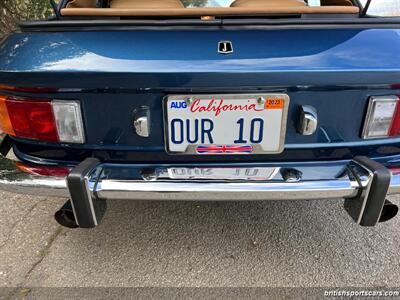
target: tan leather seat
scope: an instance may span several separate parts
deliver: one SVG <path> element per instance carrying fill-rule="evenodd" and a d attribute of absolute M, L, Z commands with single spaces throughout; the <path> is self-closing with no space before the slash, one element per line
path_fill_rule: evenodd
<path fill-rule="evenodd" d="M 292 7 L 307 6 L 305 2 L 301 0 L 235 0 L 231 5 L 231 7 Z"/>
<path fill-rule="evenodd" d="M 178 8 L 184 8 L 184 6 L 180 0 L 112 0 L 110 4 L 111 9 L 112 8 L 127 9 L 166 9 L 171 8 L 169 9 Z"/>

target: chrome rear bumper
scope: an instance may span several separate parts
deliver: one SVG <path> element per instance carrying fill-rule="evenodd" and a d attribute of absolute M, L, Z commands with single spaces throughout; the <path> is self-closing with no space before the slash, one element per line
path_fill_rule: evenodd
<path fill-rule="evenodd" d="M 122 199 L 137 200 L 213 200 L 221 201 L 244 200 L 280 200 L 311 199 L 331 199 L 340 198 L 355 199 L 368 192 L 373 180 L 373 175 L 367 167 L 356 161 L 346 162 L 302 164 L 293 164 L 293 168 L 302 173 L 302 179 L 296 182 L 286 182 L 279 172 L 271 181 L 229 181 L 171 180 L 162 175 L 168 167 L 162 166 L 150 170 L 152 176 L 148 176 L 150 166 L 136 165 L 119 165 L 103 164 L 94 159 L 86 165 L 85 171 L 74 169 L 76 177 L 76 187 L 84 187 L 77 195 L 85 194 L 88 206 L 94 215 L 95 211 L 93 201 Z M 70 191 L 76 191 L 68 181 L 66 177 L 57 177 L 37 176 L 23 172 L 16 165 L 15 161 L 6 158 L 8 137 L 1 137 L 2 153 L 0 157 L 0 189 L 9 192 L 43 196 L 75 198 Z M 386 194 L 400 194 L 400 174 L 390 174 L 390 182 Z"/>
<path fill-rule="evenodd" d="M 357 182 L 346 179 L 338 179 L 314 181 L 303 181 L 292 183 L 278 181 L 266 182 L 207 182 L 185 181 L 181 182 L 172 180 L 147 182 L 143 181 L 125 181 L 118 180 L 106 179 L 100 181 L 94 189 L 96 196 L 101 199 L 135 199 L 158 200 L 209 200 L 213 201 L 252 200 L 284 200 L 307 199 L 349 198 L 357 196 L 358 190 L 358 186 Z"/>
<path fill-rule="evenodd" d="M 343 198 L 351 198 L 356 196 L 360 187 L 359 183 L 346 174 L 340 178 L 304 181 L 288 183 L 282 180 L 277 181 L 263 182 L 254 181 L 250 182 L 220 182 L 188 181 L 178 181 L 162 179 L 147 181 L 143 179 L 116 179 L 108 177 L 95 178 L 95 175 L 102 174 L 108 169 L 108 165 L 101 165 L 87 178 L 89 188 L 92 195 L 102 199 L 159 200 L 276 200 Z M 43 196 L 60 197 L 69 198 L 70 194 L 67 185 L 66 177 L 55 177 L 39 176 L 26 173 L 20 170 L 13 161 L 0 155 L 0 189 L 15 193 Z M 391 192 L 400 192 L 400 176 L 394 176 Z M 132 174 L 135 174 L 140 167 L 132 166 Z M 365 178 L 363 185 L 367 185 L 368 178 Z M 297 168 L 302 172 L 302 168 Z"/>

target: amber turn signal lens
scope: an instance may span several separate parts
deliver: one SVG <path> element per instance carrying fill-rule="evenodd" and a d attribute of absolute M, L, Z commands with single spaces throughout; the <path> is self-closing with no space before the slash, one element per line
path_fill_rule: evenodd
<path fill-rule="evenodd" d="M 39 166 L 27 165 L 21 162 L 17 162 L 16 165 L 20 170 L 24 172 L 32 175 L 41 176 L 62 177 L 67 177 L 71 171 L 72 169 L 73 168 L 61 167 Z"/>
<path fill-rule="evenodd" d="M 13 129 L 8 111 L 6 104 L 7 97 L 3 96 L 0 96 L 0 132 L 15 136 L 15 133 Z"/>

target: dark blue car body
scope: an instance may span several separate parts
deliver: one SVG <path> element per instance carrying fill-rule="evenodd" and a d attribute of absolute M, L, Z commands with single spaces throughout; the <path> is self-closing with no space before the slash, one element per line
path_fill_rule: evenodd
<path fill-rule="evenodd" d="M 225 30 L 167 31 L 115 31 L 36 33 L 18 33 L 11 36 L 2 43 L 0 50 L 0 83 L 23 88 L 38 87 L 49 89 L 52 93 L 34 93 L 36 97 L 68 99 L 79 99 L 83 105 L 87 142 L 83 145 L 62 147 L 57 145 L 26 141 L 16 141 L 21 159 L 28 160 L 32 157 L 40 157 L 43 162 L 78 162 L 90 153 L 97 152 L 108 161 L 132 162 L 143 161 L 156 163 L 182 161 L 194 163 L 193 157 L 170 156 L 165 153 L 162 105 L 163 100 L 168 94 L 285 92 L 291 99 L 284 153 L 276 155 L 260 155 L 240 158 L 241 161 L 278 162 L 351 159 L 355 156 L 360 155 L 389 160 L 395 159 L 399 152 L 400 138 L 365 141 L 360 137 L 369 97 L 375 95 L 400 94 L 400 31 L 396 29 L 324 29 L 293 30 Z M 309 104 L 317 108 L 320 122 L 318 132 L 311 136 L 301 136 L 296 131 L 298 106 Z M 132 111 L 141 104 L 152 108 L 152 136 L 148 139 L 139 138 L 132 129 Z M 222 39 L 232 40 L 236 50 L 232 55 L 222 56 L 216 50 L 217 42 Z M 221 160 L 234 162 L 236 157 L 198 157 L 195 162 Z M 24 96 L 28 93 L 17 93 Z"/>
<path fill-rule="evenodd" d="M 88 158 L 94 158 L 119 179 L 128 179 L 131 174 L 141 175 L 140 170 L 162 168 L 179 165 L 191 168 L 202 166 L 244 167 L 265 166 L 278 166 L 283 169 L 302 168 L 302 179 L 311 181 L 331 178 L 333 172 L 336 179 L 360 155 L 389 168 L 400 166 L 400 137 L 363 140 L 362 133 L 370 98 L 374 96 L 400 95 L 400 29 L 396 20 L 364 24 L 357 19 L 354 24 L 350 21 L 344 24 L 332 21 L 329 25 L 316 25 L 260 26 L 159 26 L 132 27 L 126 26 L 82 26 L 77 29 L 65 27 L 40 29 L 31 24 L 6 38 L 0 45 L 0 95 L 45 99 L 77 100 L 81 102 L 86 140 L 83 144 L 56 143 L 10 137 L 14 153 L 21 162 L 41 166 L 58 166 L 75 167 Z M 259 93 L 283 93 L 290 97 L 284 152 L 278 154 L 230 155 L 170 155 L 166 150 L 163 104 L 168 95 L 215 94 L 255 94 Z M 307 136 L 298 133 L 299 109 L 304 105 L 310 105 L 318 111 L 318 126 L 315 133 Z M 133 128 L 133 112 L 144 105 L 151 110 L 151 134 L 148 138 L 138 137 Z M 227 56 L 219 54 L 217 46 L 220 40 L 231 41 L 235 51 Z"/>

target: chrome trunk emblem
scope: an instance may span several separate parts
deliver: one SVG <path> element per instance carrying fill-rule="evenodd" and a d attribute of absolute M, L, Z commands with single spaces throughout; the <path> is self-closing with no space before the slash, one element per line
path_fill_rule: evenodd
<path fill-rule="evenodd" d="M 233 46 L 231 41 L 220 41 L 218 44 L 218 52 L 221 54 L 229 54 L 233 53 Z"/>

